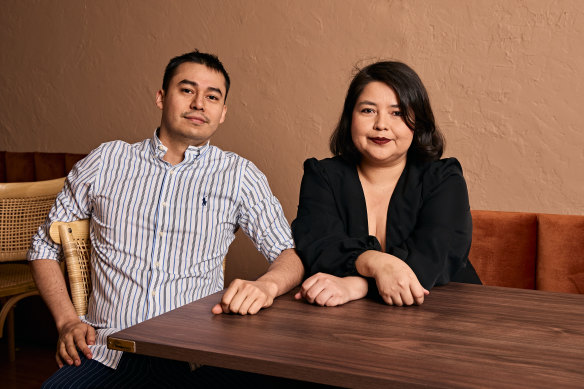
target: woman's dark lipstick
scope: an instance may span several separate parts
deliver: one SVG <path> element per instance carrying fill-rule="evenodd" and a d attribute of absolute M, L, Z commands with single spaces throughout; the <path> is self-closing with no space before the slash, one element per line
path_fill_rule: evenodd
<path fill-rule="evenodd" d="M 391 141 L 390 139 L 382 137 L 377 137 L 373 138 L 368 138 L 372 141 L 377 144 L 378 144 L 382 145 L 387 143 Z"/>

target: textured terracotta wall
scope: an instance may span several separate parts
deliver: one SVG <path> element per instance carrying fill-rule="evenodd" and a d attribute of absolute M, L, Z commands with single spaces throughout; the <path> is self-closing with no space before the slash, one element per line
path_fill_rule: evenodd
<path fill-rule="evenodd" d="M 416 69 L 428 87 L 438 121 L 448 140 L 447 155 L 459 157 L 466 172 L 473 209 L 584 214 L 584 131 L 580 128 L 584 89 L 584 7 L 581 1 L 471 1 L 449 0 L 433 1 L 257 0 L 196 1 L 192 0 L 92 1 L 67 0 L 53 1 L 3 1 L 0 17 L 0 150 L 31 151 L 87 152 L 105 140 L 122 139 L 133 143 L 151 135 L 161 115 L 154 104 L 154 94 L 160 86 L 163 69 L 170 57 L 195 48 L 218 53 L 233 78 L 233 88 L 229 94 L 227 119 L 213 143 L 251 159 L 265 172 L 289 219 L 294 219 L 303 160 L 308 157 L 327 157 L 327 139 L 338 117 L 353 68 L 378 59 L 402 59 Z M 252 255 L 250 246 L 239 238 L 235 248 Z"/>

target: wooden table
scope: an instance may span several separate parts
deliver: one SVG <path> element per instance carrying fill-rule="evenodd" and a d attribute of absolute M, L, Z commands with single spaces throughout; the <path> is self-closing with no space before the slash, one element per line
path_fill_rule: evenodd
<path fill-rule="evenodd" d="M 445 286 L 434 288 L 422 306 L 392 307 L 367 299 L 352 302 L 340 307 L 320 307 L 294 300 L 291 294 L 280 297 L 271 307 L 254 316 L 223 315 L 215 316 L 209 311 L 220 300 L 220 294 L 210 296 L 114 334 L 108 338 L 108 347 L 125 351 L 246 371 L 348 387 L 385 388 L 389 387 L 502 388 L 508 387 L 527 388 L 584 388 L 584 295 L 567 294 L 451 283 Z"/>

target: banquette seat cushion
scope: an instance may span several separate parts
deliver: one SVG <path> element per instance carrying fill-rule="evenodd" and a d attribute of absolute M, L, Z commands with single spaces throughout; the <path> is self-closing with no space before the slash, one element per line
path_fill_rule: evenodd
<path fill-rule="evenodd" d="M 584 216 L 572 215 L 560 215 L 538 214 L 538 256 L 536 272 L 536 285 L 537 289 L 550 291 L 576 293 L 584 293 Z"/>
<path fill-rule="evenodd" d="M 83 158 L 86 154 L 58 153 L 30 152 L 10 152 L 0 151 L 0 182 L 28 182 L 48 180 L 66 176 L 76 162 Z"/>
<path fill-rule="evenodd" d="M 469 258 L 482 281 L 486 285 L 490 285 L 531 289 L 535 289 L 537 226 L 537 214 L 516 212 L 478 211 L 472 211 L 473 223 L 473 237 Z"/>
<path fill-rule="evenodd" d="M 572 293 L 584 293 L 584 215 L 560 215 L 537 213 L 490 211 L 473 210 L 473 238 L 469 258 L 481 279 L 485 285 L 500 286 Z"/>

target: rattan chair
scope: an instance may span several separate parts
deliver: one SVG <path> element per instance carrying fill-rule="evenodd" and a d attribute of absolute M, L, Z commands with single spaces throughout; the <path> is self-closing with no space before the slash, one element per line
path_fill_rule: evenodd
<path fill-rule="evenodd" d="M 91 269 L 90 258 L 91 246 L 89 232 L 89 218 L 71 222 L 53 222 L 50 228 L 50 235 L 53 241 L 62 246 L 64 253 L 69 282 L 71 297 L 76 313 L 80 316 L 87 315 L 88 303 L 91 291 Z M 225 272 L 226 261 L 224 259 L 223 264 L 223 271 Z"/>
<path fill-rule="evenodd" d="M 72 301 L 77 314 L 82 317 L 87 314 L 89 296 L 91 291 L 90 264 L 90 253 L 91 249 L 89 235 L 89 219 L 85 219 L 71 222 L 61 222 L 57 221 L 52 223 L 50 229 L 50 236 L 56 243 L 61 244 L 64 253 Z"/>
<path fill-rule="evenodd" d="M 21 183 L 0 183 L 0 299 L 2 303 L 2 308 L 0 312 L 0 338 L 2 337 L 5 321 L 7 325 L 7 333 L 10 361 L 15 361 L 14 324 L 14 313 L 13 309 L 16 303 L 24 298 L 38 294 L 29 266 L 25 261 L 27 252 L 30 246 L 32 236 L 45 220 L 55 200 L 56 196 L 63 186 L 65 178 L 55 179 L 55 180 Z"/>

